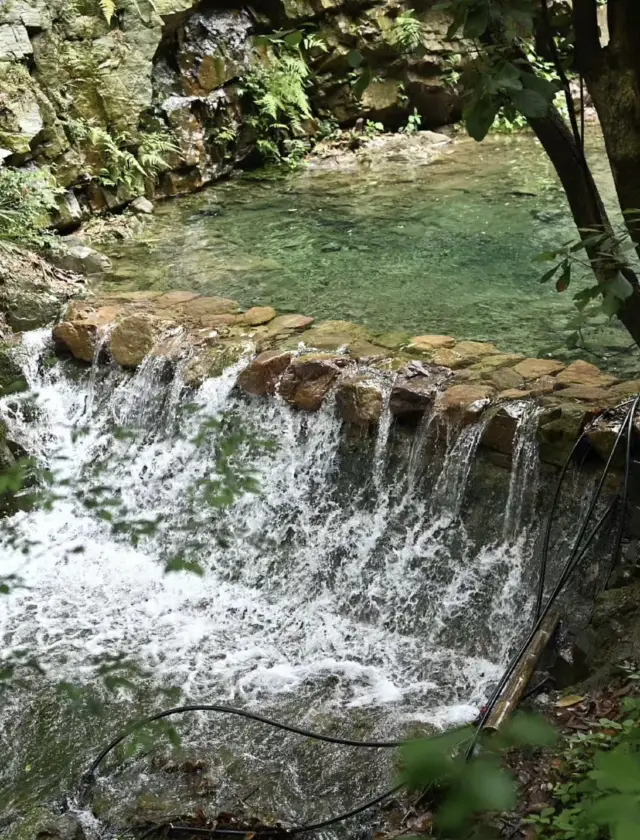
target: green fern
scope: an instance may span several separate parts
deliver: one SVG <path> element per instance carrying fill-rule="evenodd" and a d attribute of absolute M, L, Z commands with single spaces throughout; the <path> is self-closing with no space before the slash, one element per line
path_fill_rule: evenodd
<path fill-rule="evenodd" d="M 257 147 L 263 158 L 269 161 L 280 160 L 293 163 L 301 157 L 300 144 L 291 143 L 296 136 L 302 133 L 303 121 L 311 117 L 311 109 L 307 93 L 310 71 L 299 44 L 273 36 L 267 40 L 269 47 L 266 58 L 263 62 L 256 63 L 243 79 L 242 93 L 252 103 L 256 113 L 251 122 L 258 136 Z"/>
<path fill-rule="evenodd" d="M 179 154 L 179 148 L 170 136 L 161 132 L 150 132 L 142 135 L 138 150 L 138 160 L 147 177 L 156 181 L 158 174 L 170 168 L 167 162 L 167 156 Z"/>
<path fill-rule="evenodd" d="M 402 52 L 409 53 L 413 52 L 423 43 L 424 33 L 422 22 L 415 17 L 413 11 L 402 12 L 395 20 L 391 32 L 391 40 L 395 47 Z"/>
<path fill-rule="evenodd" d="M 116 0 L 99 0 L 99 5 L 104 17 L 109 25 L 116 11 Z"/>

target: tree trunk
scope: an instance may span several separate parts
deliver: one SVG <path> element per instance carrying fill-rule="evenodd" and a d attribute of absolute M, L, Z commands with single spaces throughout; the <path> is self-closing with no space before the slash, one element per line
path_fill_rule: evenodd
<path fill-rule="evenodd" d="M 611 226 L 595 183 L 582 154 L 566 124 L 556 109 L 552 107 L 547 117 L 528 120 L 531 126 L 551 161 L 562 183 L 576 225 L 583 239 L 587 238 L 593 230 L 611 231 Z M 640 346 L 640 289 L 636 278 L 631 274 L 632 294 L 620 304 L 618 316 L 637 345 Z M 598 283 L 605 285 L 615 279 L 620 268 L 614 261 L 602 261 L 602 254 L 596 246 L 591 245 L 585 249 L 593 267 Z"/>
<path fill-rule="evenodd" d="M 576 38 L 576 60 L 578 70 L 582 73 L 599 118 L 620 205 L 625 215 L 625 223 L 640 255 L 640 213 L 629 213 L 640 209 L 640 0 L 609 0 L 607 7 L 609 43 L 602 48 L 599 37 L 597 19 L 597 6 L 595 0 L 574 0 L 574 26 Z"/>

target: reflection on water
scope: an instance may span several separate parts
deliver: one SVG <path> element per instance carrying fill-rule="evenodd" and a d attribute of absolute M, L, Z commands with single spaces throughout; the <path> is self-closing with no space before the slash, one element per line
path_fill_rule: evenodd
<path fill-rule="evenodd" d="M 565 337 L 574 330 L 566 325 L 572 306 L 571 291 L 563 295 L 537 281 L 547 266 L 532 261 L 534 256 L 576 237 L 563 192 L 543 151 L 531 136 L 495 137 L 479 145 L 465 138 L 431 165 L 413 167 L 397 162 L 360 172 L 301 172 L 273 182 L 240 177 L 193 196 L 159 205 L 141 241 L 119 243 L 109 249 L 115 264 L 110 283 L 131 288 L 183 288 L 234 297 L 244 305 L 269 304 L 283 311 L 300 311 L 322 318 L 352 319 L 382 331 L 399 329 L 415 334 L 432 332 L 495 342 L 501 350 L 537 355 L 552 351 L 563 358 Z M 636 357 L 611 358 L 611 353 L 630 344 L 626 333 L 603 316 L 589 337 L 595 351 L 609 358 L 591 360 L 613 369 L 626 364 L 629 372 L 637 367 Z M 591 155 L 597 176 L 609 197 L 613 194 L 605 156 L 595 145 Z"/>

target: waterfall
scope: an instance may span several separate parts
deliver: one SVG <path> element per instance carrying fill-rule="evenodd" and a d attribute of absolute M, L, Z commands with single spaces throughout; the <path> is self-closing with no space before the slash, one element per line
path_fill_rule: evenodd
<path fill-rule="evenodd" d="M 342 422 L 330 400 L 315 414 L 294 411 L 280 398 L 248 398 L 233 389 L 242 362 L 190 393 L 163 361 L 150 356 L 135 374 L 97 364 L 83 371 L 72 363 L 40 364 L 49 347 L 44 332 L 25 336 L 22 364 L 35 397 L 35 410 L 16 408 L 16 398 L 0 400 L 0 412 L 17 440 L 56 476 L 52 504 L 11 517 L 11 540 L 0 531 L 3 572 L 19 574 L 26 585 L 0 600 L 0 633 L 7 649 L 32 649 L 51 679 L 92 680 L 91 658 L 120 654 L 137 663 L 158 687 L 179 686 L 188 701 L 239 703 L 290 721 L 345 732 L 401 736 L 408 722 L 447 726 L 475 716 L 520 629 L 521 601 L 513 597 L 514 549 L 482 543 L 482 536 L 442 525 L 459 517 L 483 423 L 466 426 L 450 446 L 434 491 L 405 492 L 408 463 L 389 456 L 395 443 L 387 393 L 377 440 L 354 450 L 343 446 Z M 260 805 L 296 820 L 310 817 L 308 802 L 317 802 L 317 816 L 327 816 L 326 791 L 336 811 L 389 782 L 391 757 L 376 759 L 328 747 L 319 763 L 313 747 L 236 723 L 197 718 L 183 725 L 192 745 L 234 745 L 239 755 L 258 761 L 263 778 L 285 778 L 280 787 L 262 785 Z M 222 507 L 204 500 L 221 476 L 220 451 L 233 438 L 233 471 L 256 478 L 260 490 L 241 494 Z M 69 743 L 61 785 L 77 777 L 98 744 L 84 729 L 60 724 L 52 743 Z M 98 737 L 106 741 L 129 716 L 162 704 L 143 684 L 133 712 L 122 697 L 112 705 Z M 22 774 L 33 749 L 46 747 L 15 730 L 13 718 L 5 716 L 6 734 L 17 742 L 11 772 Z M 203 577 L 183 571 L 165 574 L 166 561 L 177 554 L 202 566 Z M 522 443 L 513 462 L 521 481 L 530 475 L 528 444 Z M 224 769 L 231 797 L 246 771 Z M 122 799 L 133 796 L 138 778 L 122 775 Z M 114 528 L 109 511 L 126 516 L 126 529 Z M 504 498 L 484 500 L 493 511 L 504 510 Z M 44 689 L 37 680 L 29 701 L 37 704 Z M 510 510 L 523 508 L 510 488 Z M 137 529 L 134 543 L 124 532 Z M 37 789 L 36 772 L 27 781 Z"/>
<path fill-rule="evenodd" d="M 464 496 L 475 454 L 488 420 L 484 419 L 477 423 L 466 426 L 462 429 L 452 443 L 448 446 L 443 466 L 434 491 L 434 510 L 439 511 L 449 519 L 453 520 L 459 515 L 464 500 Z"/>
<path fill-rule="evenodd" d="M 538 458 L 537 428 L 540 409 L 533 403 L 521 403 L 511 408 L 517 413 L 518 420 L 515 435 L 512 463 L 507 503 L 505 511 L 503 534 L 505 542 L 516 540 L 530 518 L 537 488 Z"/>

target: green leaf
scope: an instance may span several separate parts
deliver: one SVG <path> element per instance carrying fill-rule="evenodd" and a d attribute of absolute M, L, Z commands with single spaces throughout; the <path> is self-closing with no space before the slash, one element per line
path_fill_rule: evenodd
<path fill-rule="evenodd" d="M 560 276 L 556 282 L 556 291 L 561 293 L 567 290 L 570 284 L 571 278 L 571 264 L 566 260 L 563 264 L 563 268 L 562 272 Z"/>
<path fill-rule="evenodd" d="M 497 90 L 521 90 L 523 86 L 518 68 L 509 62 L 504 62 L 497 68 L 496 72 L 492 75 L 491 80 L 493 87 Z"/>
<path fill-rule="evenodd" d="M 548 271 L 543 274 L 539 281 L 541 284 L 550 281 L 561 267 L 562 263 L 558 263 L 558 264 Z"/>
<path fill-rule="evenodd" d="M 555 259 L 559 255 L 560 251 L 550 251 L 546 252 L 543 252 L 535 256 L 533 259 L 534 262 L 538 262 L 549 261 Z"/>
<path fill-rule="evenodd" d="M 539 93 L 533 90 L 527 89 L 510 92 L 509 95 L 516 109 L 526 117 L 531 119 L 542 118 L 547 115 L 549 108 L 549 103 L 547 99 Z"/>
<path fill-rule="evenodd" d="M 475 810 L 500 811 L 512 810 L 516 802 L 515 788 L 513 779 L 496 761 L 488 760 L 476 760 L 466 765 L 466 771 L 462 780 L 462 788 Z"/>
<path fill-rule="evenodd" d="M 467 15 L 467 8 L 462 5 L 458 5 L 456 8 L 453 20 L 448 28 L 445 39 L 450 40 L 455 37 L 460 29 L 464 27 Z"/>
<path fill-rule="evenodd" d="M 479 142 L 485 138 L 493 123 L 500 107 L 496 100 L 490 97 L 480 97 L 464 110 L 463 116 L 468 133 L 475 140 Z"/>
<path fill-rule="evenodd" d="M 620 747 L 608 752 L 601 752 L 596 755 L 594 763 L 596 768 L 595 773 L 598 786 L 601 790 L 609 790 L 636 794 L 640 793 L 640 759 L 638 755 L 633 755 Z"/>
<path fill-rule="evenodd" d="M 556 94 L 561 88 L 560 83 L 556 80 L 548 80 L 538 75 L 522 71 L 520 77 L 523 87 L 526 89 L 534 91 L 544 98 L 549 102 L 552 102 Z"/>
<path fill-rule="evenodd" d="M 362 95 L 371 82 L 372 76 L 371 68 L 368 65 L 364 66 L 360 75 L 353 86 L 353 92 L 357 99 L 362 98 Z"/>
<path fill-rule="evenodd" d="M 595 285 L 582 290 L 574 295 L 573 299 L 577 307 L 580 309 L 584 308 L 589 302 L 599 297 L 602 292 L 602 287 L 598 285 Z"/>
<path fill-rule="evenodd" d="M 468 10 L 463 29 L 463 37 L 471 39 L 481 36 L 486 31 L 489 21 L 489 8 L 485 5 L 479 5 Z"/>
<path fill-rule="evenodd" d="M 296 30 L 285 35 L 283 39 L 286 44 L 293 47 L 297 47 L 301 43 L 303 36 L 302 32 Z"/>
<path fill-rule="evenodd" d="M 557 739 L 557 734 L 554 728 L 538 715 L 519 713 L 514 715 L 503 730 L 503 735 L 509 744 L 516 746 L 551 746 Z"/>
<path fill-rule="evenodd" d="M 347 61 L 350 67 L 357 69 L 362 65 L 363 61 L 363 57 L 360 51 L 356 49 L 353 49 L 348 52 L 347 57 Z"/>

